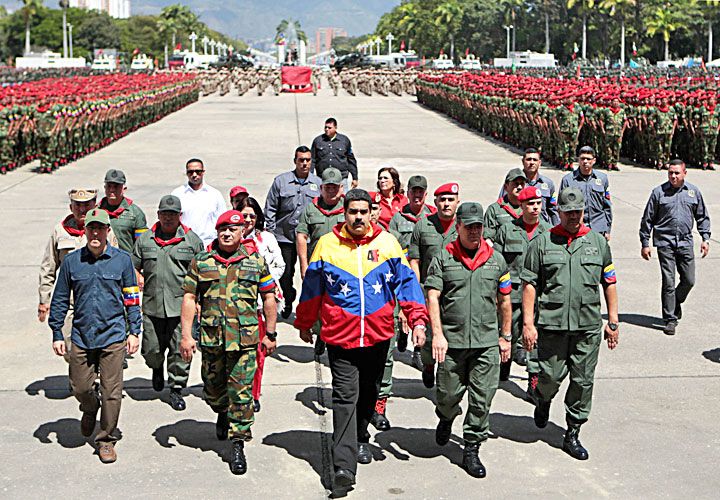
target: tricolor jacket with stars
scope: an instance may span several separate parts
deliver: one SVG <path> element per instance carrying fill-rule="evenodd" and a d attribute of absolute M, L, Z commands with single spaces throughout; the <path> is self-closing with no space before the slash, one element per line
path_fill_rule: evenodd
<path fill-rule="evenodd" d="M 371 346 L 391 338 L 394 333 L 394 310 L 397 300 L 411 327 L 428 324 L 428 317 L 423 292 L 398 242 L 392 235 L 375 224 L 363 238 L 352 238 L 342 223 L 335 226 L 332 232 L 321 237 L 312 255 L 303 282 L 300 302 L 296 310 L 295 328 L 310 329 L 317 319 L 321 319 L 321 338 L 328 344 L 347 349 Z"/>

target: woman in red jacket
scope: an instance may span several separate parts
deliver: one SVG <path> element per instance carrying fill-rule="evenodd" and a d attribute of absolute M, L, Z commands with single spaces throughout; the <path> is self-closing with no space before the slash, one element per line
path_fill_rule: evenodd
<path fill-rule="evenodd" d="M 399 212 L 408 202 L 407 198 L 404 194 L 398 171 L 392 167 L 383 167 L 378 171 L 377 192 L 370 192 L 371 197 L 380 204 L 381 211 L 378 223 L 383 229 L 387 230 L 390 222 L 395 213 Z"/>

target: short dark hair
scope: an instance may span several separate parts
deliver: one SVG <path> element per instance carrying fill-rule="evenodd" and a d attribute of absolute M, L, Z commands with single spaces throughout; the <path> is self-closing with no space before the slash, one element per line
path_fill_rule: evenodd
<path fill-rule="evenodd" d="M 296 160 L 299 153 L 306 153 L 311 152 L 310 148 L 304 145 L 300 145 L 302 146 L 297 147 L 294 154 L 294 160 Z"/>
<path fill-rule="evenodd" d="M 330 117 L 325 120 L 325 124 L 326 124 L 330 123 L 334 125 L 333 126 L 337 127 L 337 121 L 335 118 L 331 117 Z"/>
<path fill-rule="evenodd" d="M 261 231 L 265 230 L 265 217 L 263 213 L 262 209 L 260 205 L 256 199 L 248 196 L 248 197 L 242 200 L 238 205 L 238 211 L 242 211 L 242 209 L 247 208 L 252 208 L 256 216 L 256 220 L 255 229 Z"/>
<path fill-rule="evenodd" d="M 594 158 L 596 158 L 596 153 L 594 149 L 592 147 L 588 146 L 584 146 L 580 148 L 578 152 L 578 156 L 584 154 L 588 154 L 592 156 Z"/>
<path fill-rule="evenodd" d="M 204 165 L 203 161 L 197 158 L 190 158 L 186 163 L 186 170 L 188 166 L 193 163 L 200 163 L 203 167 L 204 169 Z"/>
<path fill-rule="evenodd" d="M 344 199 L 344 210 L 347 210 L 351 202 L 360 201 L 364 201 L 368 203 L 368 209 L 372 205 L 372 200 L 369 194 L 365 189 L 356 189 L 349 190 Z"/>
<path fill-rule="evenodd" d="M 669 166 L 680 166 L 684 167 L 686 166 L 685 162 L 682 159 L 676 158 L 674 159 L 673 159 L 669 162 Z"/>
<path fill-rule="evenodd" d="M 525 149 L 523 155 L 523 159 L 529 154 L 536 154 L 540 155 L 541 154 L 539 150 L 533 147 L 531 147 Z"/>

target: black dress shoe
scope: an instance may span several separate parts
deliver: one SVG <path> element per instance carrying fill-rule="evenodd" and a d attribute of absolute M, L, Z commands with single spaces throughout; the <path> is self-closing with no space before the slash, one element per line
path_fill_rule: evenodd
<path fill-rule="evenodd" d="M 259 413 L 261 410 L 261 405 L 260 401 L 256 399 L 256 400 L 253 401 L 253 407 L 254 413 Z"/>
<path fill-rule="evenodd" d="M 227 412 L 222 412 L 218 414 L 216 425 L 216 435 L 218 440 L 222 441 L 227 440 L 228 436 L 229 424 L 227 416 Z"/>
<path fill-rule="evenodd" d="M 381 431 L 385 431 L 390 430 L 391 426 L 389 421 L 384 414 L 378 413 L 376 410 L 371 417 L 370 422 L 377 430 Z"/>
<path fill-rule="evenodd" d="M 429 389 L 434 387 L 435 383 L 435 372 L 434 365 L 427 365 L 423 368 L 422 375 L 422 380 L 425 387 Z"/>
<path fill-rule="evenodd" d="M 152 379 L 152 383 L 153 389 L 157 392 L 163 391 L 164 385 L 164 375 L 163 368 L 153 369 Z"/>
<path fill-rule="evenodd" d="M 358 443 L 357 462 L 360 464 L 370 464 L 373 458 L 369 443 Z"/>
<path fill-rule="evenodd" d="M 575 428 L 573 429 L 568 429 L 565 435 L 562 449 L 570 456 L 578 460 L 587 460 L 589 457 L 587 450 L 583 447 L 578 438 L 579 434 L 579 428 Z"/>
<path fill-rule="evenodd" d="M 534 419 L 535 425 L 539 428 L 545 428 L 549 420 L 550 402 L 538 401 L 534 413 Z"/>
<path fill-rule="evenodd" d="M 516 350 L 514 358 L 515 363 L 521 366 L 526 366 L 527 364 L 527 352 L 524 348 L 520 347 L 516 349 Z"/>
<path fill-rule="evenodd" d="M 355 484 L 355 474 L 351 471 L 347 469 L 339 469 L 335 471 L 334 481 L 333 484 L 335 488 L 346 488 L 351 486 Z"/>
<path fill-rule="evenodd" d="M 436 428 L 435 438 L 436 442 L 439 446 L 443 446 L 448 443 L 452 432 L 452 427 L 453 421 L 440 418 Z"/>
<path fill-rule="evenodd" d="M 186 404 L 181 393 L 181 389 L 173 388 L 170 392 L 170 405 L 174 410 L 178 411 L 182 411 L 186 409 Z"/>
<path fill-rule="evenodd" d="M 501 382 L 508 381 L 510 373 L 512 363 L 511 359 L 506 362 L 501 362 L 500 366 L 499 379 Z"/>
<path fill-rule="evenodd" d="M 462 468 L 471 476 L 477 478 L 484 478 L 486 475 L 486 470 L 479 458 L 479 444 L 475 443 L 465 443 L 463 454 Z"/>
<path fill-rule="evenodd" d="M 292 312 L 292 305 L 290 304 L 286 304 L 281 313 L 281 317 L 284 319 L 288 319 L 290 316 Z"/>
<path fill-rule="evenodd" d="M 677 323 L 678 324 L 676 320 L 671 320 L 666 323 L 664 328 L 663 331 L 666 335 L 671 336 L 672 336 L 676 334 Z"/>
<path fill-rule="evenodd" d="M 230 469 L 233 474 L 238 475 L 244 475 L 247 471 L 247 463 L 246 458 L 244 452 L 244 441 L 233 441 L 233 446 L 231 454 L 230 465 Z"/>
<path fill-rule="evenodd" d="M 399 353 L 400 352 L 404 352 L 407 350 L 408 342 L 408 336 L 409 335 L 404 332 L 400 332 L 397 339 L 396 347 Z"/>

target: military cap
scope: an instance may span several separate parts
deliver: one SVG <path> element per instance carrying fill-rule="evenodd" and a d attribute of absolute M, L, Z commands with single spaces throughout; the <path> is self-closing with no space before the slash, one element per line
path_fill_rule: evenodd
<path fill-rule="evenodd" d="M 538 188 L 534 186 L 527 186 L 519 193 L 518 197 L 518 201 L 522 202 L 535 199 L 542 199 L 542 191 Z"/>
<path fill-rule="evenodd" d="M 438 196 L 444 194 L 448 194 L 457 195 L 459 192 L 459 184 L 452 182 L 451 183 L 447 183 L 440 186 L 434 191 L 434 196 Z"/>
<path fill-rule="evenodd" d="M 238 185 L 239 186 L 234 186 L 230 191 L 229 196 L 230 194 L 230 198 L 234 198 L 240 194 L 248 194 L 248 192 L 246 188 L 242 186 Z"/>
<path fill-rule="evenodd" d="M 456 218 L 465 225 L 480 223 L 482 224 L 484 214 L 482 204 L 475 202 L 464 202 L 459 207 L 457 211 Z"/>
<path fill-rule="evenodd" d="M 569 187 L 562 190 L 559 195 L 558 206 L 558 211 L 564 212 L 580 210 L 584 210 L 585 206 L 585 202 L 583 194 L 580 190 L 576 188 Z"/>
<path fill-rule="evenodd" d="M 109 227 L 110 223 L 109 213 L 105 210 L 100 208 L 95 208 L 86 214 L 85 221 L 85 226 L 87 226 L 93 222 L 103 224 Z"/>
<path fill-rule="evenodd" d="M 161 198 L 158 209 L 160 211 L 176 212 L 178 213 L 182 212 L 181 200 L 177 196 L 171 195 L 166 195 Z"/>
<path fill-rule="evenodd" d="M 68 193 L 69 197 L 71 201 L 80 202 L 85 202 L 93 200 L 97 197 L 97 190 L 93 189 L 73 188 Z"/>
<path fill-rule="evenodd" d="M 340 185 L 343 181 L 341 172 L 338 169 L 331 167 L 325 169 L 322 173 L 321 177 L 322 181 L 321 185 L 331 184 L 336 185 Z"/>
<path fill-rule="evenodd" d="M 244 223 L 244 218 L 241 212 L 236 210 L 229 210 L 222 214 L 218 219 L 215 228 L 216 230 L 223 226 L 230 225 L 240 225 Z"/>
<path fill-rule="evenodd" d="M 505 178 L 505 183 L 507 183 L 515 180 L 521 178 L 525 180 L 527 180 L 525 174 L 522 169 L 518 168 L 512 168 L 507 174 Z"/>
<path fill-rule="evenodd" d="M 126 184 L 126 178 L 124 172 L 120 170 L 115 169 L 111 169 L 107 171 L 104 181 L 106 183 Z"/>
<path fill-rule="evenodd" d="M 408 183 L 408 190 L 418 187 L 424 189 L 422 190 L 427 190 L 427 180 L 424 176 L 418 175 L 414 175 L 409 178 Z"/>

